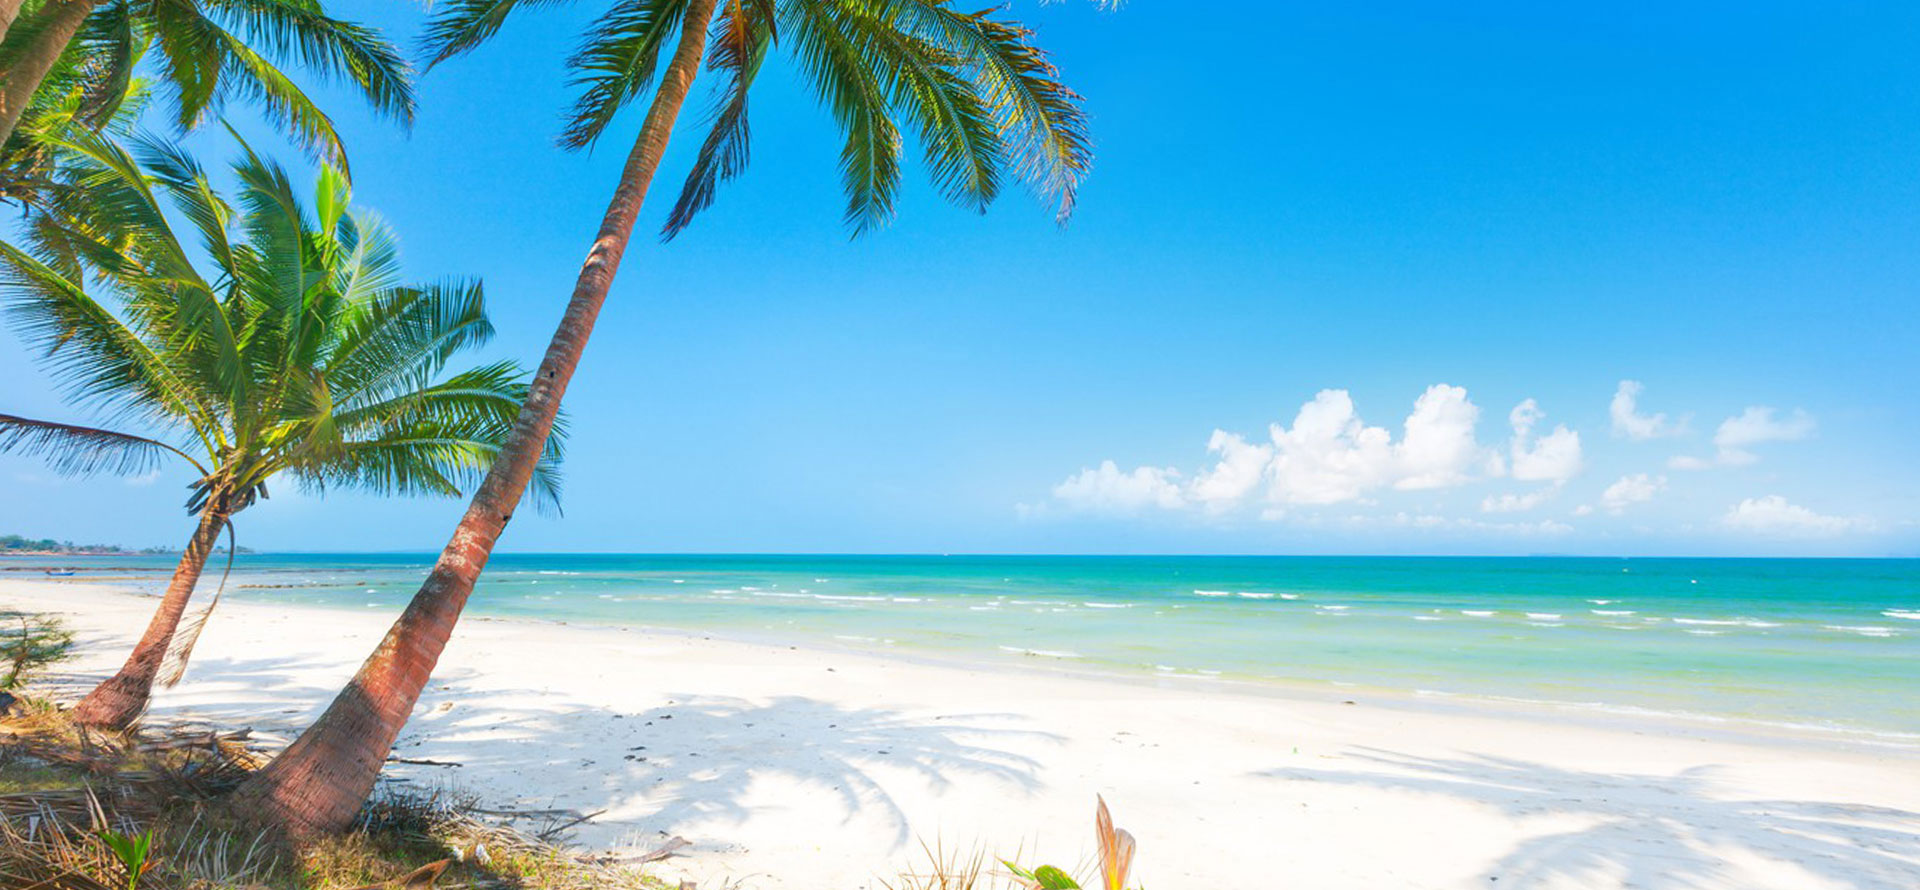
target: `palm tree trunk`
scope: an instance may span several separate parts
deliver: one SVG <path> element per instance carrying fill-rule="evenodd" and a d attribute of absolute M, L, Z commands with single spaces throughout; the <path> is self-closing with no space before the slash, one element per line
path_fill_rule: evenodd
<path fill-rule="evenodd" d="M 0 0 L 0 41 L 3 41 L 12 23 L 17 19 L 24 0 Z"/>
<path fill-rule="evenodd" d="M 297 836 L 346 829 L 370 793 L 394 741 L 410 715 L 495 544 L 520 501 L 551 430 L 561 402 L 613 280 L 648 189 L 701 62 L 715 0 L 691 0 L 680 37 L 562 317 L 511 434 L 427 579 L 396 623 L 324 714 L 274 761 L 235 792 L 236 811 L 272 821 Z"/>
<path fill-rule="evenodd" d="M 6 69 L 0 71 L 0 144 L 4 143 L 17 126 L 34 93 L 100 0 L 50 0 L 37 14 L 29 44 L 21 49 Z M 16 14 L 19 4 L 11 0 L 0 0 L 13 5 Z"/>
<path fill-rule="evenodd" d="M 74 708 L 73 716 L 82 724 L 98 728 L 123 729 L 131 725 L 146 709 L 155 678 L 203 569 L 227 519 L 223 497 L 211 497 L 201 514 L 199 525 L 184 552 L 159 607 L 142 637 L 119 672 L 99 685 Z"/>

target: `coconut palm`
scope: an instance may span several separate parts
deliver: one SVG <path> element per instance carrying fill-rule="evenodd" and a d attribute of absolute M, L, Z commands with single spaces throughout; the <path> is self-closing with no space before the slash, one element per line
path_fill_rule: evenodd
<path fill-rule="evenodd" d="M 857 234 L 889 219 L 901 176 L 902 122 L 917 132 L 928 171 L 947 196 L 968 208 L 985 208 L 1008 178 L 1024 180 L 1057 203 L 1063 221 L 1090 156 L 1083 112 L 1029 32 L 996 11 L 961 13 L 943 0 L 610 0 L 569 62 L 582 90 L 561 137 L 568 147 L 591 146 L 625 107 L 652 93 L 646 115 L 514 430 L 422 587 L 389 633 L 316 723 L 237 793 L 242 806 L 299 834 L 346 827 L 371 789 L 393 741 L 409 716 L 532 472 L 614 277 L 684 101 L 703 62 L 720 80 L 707 133 L 664 228 L 670 238 L 713 201 L 717 184 L 739 173 L 748 162 L 748 95 L 772 49 L 782 46 L 844 133 L 840 170 L 848 197 L 846 219 Z M 428 25 L 429 66 L 467 52 L 496 34 L 520 0 L 447 0 Z"/>
<path fill-rule="evenodd" d="M 90 134 L 63 144 L 71 156 L 61 167 L 71 189 L 37 218 L 22 246 L 0 243 L 0 289 L 21 333 L 73 401 L 103 417 L 103 426 L 79 425 L 0 414 L 0 450 L 43 455 L 63 473 L 143 472 L 175 459 L 196 474 L 186 506 L 197 523 L 155 616 L 123 668 L 86 697 L 75 714 L 91 726 L 125 727 L 141 713 L 210 552 L 233 516 L 268 495 L 268 481 L 283 476 L 314 492 L 341 487 L 379 493 L 456 495 L 501 452 L 527 389 L 524 374 L 508 361 L 449 370 L 455 356 L 486 341 L 492 333 L 479 283 L 403 284 L 394 233 L 373 215 L 348 210 L 348 188 L 339 172 L 323 167 L 309 204 L 298 197 L 286 170 L 247 151 L 235 166 L 237 200 L 223 198 L 193 159 L 165 141 L 141 140 L 132 151 Z M 557 448 L 550 443 L 536 459 L 532 492 L 549 501 L 557 494 Z M 168 211 L 187 225 L 176 232 Z"/>
<path fill-rule="evenodd" d="M 410 70 L 398 52 L 374 29 L 327 15 L 319 0 L 25 0 L 0 0 L 0 22 L 17 12 L 0 43 L 0 145 L 4 145 L 33 104 L 34 96 L 50 82 L 75 81 L 84 85 L 83 116 L 96 122 L 122 101 L 138 61 L 153 48 L 154 74 L 172 103 L 172 117 L 182 130 L 191 129 L 216 114 L 228 99 L 239 97 L 256 104 L 303 146 L 345 172 L 346 156 L 330 119 L 271 59 L 295 60 L 315 77 L 350 82 L 377 112 L 410 123 L 414 107 Z"/>

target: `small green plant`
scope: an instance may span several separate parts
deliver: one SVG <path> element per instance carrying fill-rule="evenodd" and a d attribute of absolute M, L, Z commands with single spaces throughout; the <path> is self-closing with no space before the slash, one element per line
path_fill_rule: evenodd
<path fill-rule="evenodd" d="M 1096 823 L 1095 827 L 1100 869 L 1100 883 L 1091 887 L 1085 887 L 1063 869 L 1050 865 L 1042 865 L 1031 869 L 1003 860 L 1004 864 L 1014 876 L 1026 882 L 1026 890 L 1126 890 L 1135 849 L 1135 841 L 1131 834 L 1115 827 L 1103 798 L 1097 797 Z"/>
<path fill-rule="evenodd" d="M 126 890 L 137 890 L 144 875 L 158 863 L 158 859 L 150 856 L 153 837 L 151 830 L 134 835 L 126 835 L 106 828 L 99 832 L 100 839 L 106 844 L 126 872 Z"/>
<path fill-rule="evenodd" d="M 4 622 L 5 629 L 0 631 L 0 667 L 6 671 L 0 678 L 0 690 L 15 689 L 33 672 L 70 657 L 73 644 L 73 636 L 58 619 L 50 616 L 10 612 L 0 614 L 0 622 Z"/>

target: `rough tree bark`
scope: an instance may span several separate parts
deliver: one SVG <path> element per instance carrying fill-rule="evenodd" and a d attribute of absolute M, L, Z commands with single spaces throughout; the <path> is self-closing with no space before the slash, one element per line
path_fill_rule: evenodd
<path fill-rule="evenodd" d="M 32 35 L 30 44 L 22 47 L 4 70 L 0 70 L 0 145 L 7 140 L 17 126 L 33 95 L 100 0 L 51 0 L 37 14 L 34 22 L 38 29 Z M 0 0 L 10 4 L 14 0 Z"/>
<path fill-rule="evenodd" d="M 143 635 L 122 668 L 112 677 L 100 684 L 74 708 L 73 715 L 82 724 L 96 728 L 124 729 L 132 725 L 146 709 L 156 677 L 205 565 L 228 518 L 223 497 L 215 496 L 203 508 L 198 525 L 184 552 L 160 604 Z"/>

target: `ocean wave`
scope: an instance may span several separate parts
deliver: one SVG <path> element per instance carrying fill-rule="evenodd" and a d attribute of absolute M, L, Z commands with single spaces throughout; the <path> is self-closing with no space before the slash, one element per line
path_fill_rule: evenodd
<path fill-rule="evenodd" d="M 1445 619 L 1439 616 L 1423 615 L 1411 616 L 1416 621 L 1444 621 Z"/>
<path fill-rule="evenodd" d="M 1192 591 L 1194 595 L 1212 597 L 1225 597 L 1233 595 L 1231 591 L 1217 590 L 1208 590 L 1196 589 Z"/>
<path fill-rule="evenodd" d="M 1274 598 L 1276 595 L 1272 593 L 1258 592 L 1238 592 L 1237 596 L 1243 598 L 1264 600 Z"/>
<path fill-rule="evenodd" d="M 1460 610 L 1460 614 L 1473 617 L 1490 617 L 1495 616 L 1496 612 L 1489 610 Z"/>
<path fill-rule="evenodd" d="M 1560 627 L 1564 626 L 1564 622 L 1552 621 L 1529 621 L 1528 624 L 1532 626 L 1543 627 Z"/>
<path fill-rule="evenodd" d="M 1131 608 L 1133 604 L 1121 603 L 1113 603 L 1093 601 L 1085 601 L 1081 605 L 1091 608 L 1116 609 L 1124 609 Z"/>
<path fill-rule="evenodd" d="M 1889 627 L 1871 626 L 1823 625 L 1824 629 L 1853 633 L 1863 636 L 1884 638 L 1895 636 L 1895 630 Z"/>
<path fill-rule="evenodd" d="M 1611 599 L 1588 599 L 1587 602 L 1597 605 L 1608 605 L 1619 602 L 1619 600 Z"/>
<path fill-rule="evenodd" d="M 1636 612 L 1632 610 L 1605 610 L 1595 609 L 1590 611 L 1592 614 L 1611 617 L 1636 615 Z"/>
<path fill-rule="evenodd" d="M 1895 609 L 1881 611 L 1882 616 L 1899 619 L 1920 621 L 1920 610 Z"/>
<path fill-rule="evenodd" d="M 1527 612 L 1525 617 L 1538 620 L 1557 620 L 1563 617 L 1560 613 Z"/>
<path fill-rule="evenodd" d="M 1013 646 L 1002 645 L 997 648 L 1004 651 L 1029 656 L 1045 657 L 1069 659 L 1080 658 L 1080 654 L 1069 651 L 1033 649 Z"/>

